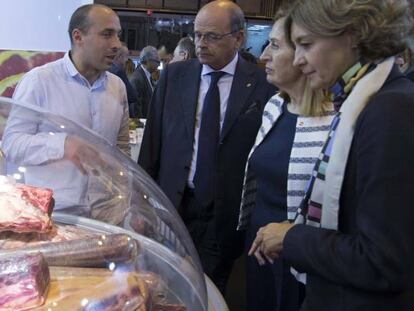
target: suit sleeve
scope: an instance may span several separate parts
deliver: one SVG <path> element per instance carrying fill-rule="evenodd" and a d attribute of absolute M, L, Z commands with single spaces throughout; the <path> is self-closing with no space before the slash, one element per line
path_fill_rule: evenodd
<path fill-rule="evenodd" d="M 298 224 L 288 231 L 284 241 L 284 255 L 298 271 L 321 277 L 337 284 L 373 291 L 401 291 L 409 287 L 410 269 L 414 257 L 412 239 L 414 232 L 412 200 L 411 195 L 414 188 L 414 166 L 412 158 L 414 151 L 414 133 L 413 124 L 414 108 L 411 96 L 388 92 L 377 96 L 361 114 L 357 124 L 354 138 L 357 174 L 356 185 L 352 185 L 357 197 L 356 206 L 349 207 L 355 210 L 356 231 L 351 234 L 346 234 L 339 231 L 321 229 Z"/>
<path fill-rule="evenodd" d="M 131 84 L 124 70 L 120 70 L 118 75 L 121 78 L 125 85 L 127 94 L 128 104 L 132 104 L 132 105 L 136 104 L 137 100 L 137 93 L 135 89 Z"/>
<path fill-rule="evenodd" d="M 159 170 L 162 135 L 162 128 L 165 94 L 167 86 L 168 66 L 163 71 L 158 82 L 152 98 L 146 123 L 138 161 L 138 164 L 155 180 L 157 180 Z"/>
<path fill-rule="evenodd" d="M 140 83 L 140 78 L 139 78 L 137 70 L 133 73 L 133 74 L 130 79 L 130 83 L 135 92 L 136 97 L 135 98 L 135 102 L 131 102 L 131 104 L 129 108 L 131 117 L 136 118 L 141 118 L 143 114 L 142 111 L 144 89 L 143 91 L 142 83 Z"/>

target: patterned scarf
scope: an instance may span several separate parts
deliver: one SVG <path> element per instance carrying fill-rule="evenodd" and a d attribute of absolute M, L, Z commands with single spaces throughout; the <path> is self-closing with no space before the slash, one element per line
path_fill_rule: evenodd
<path fill-rule="evenodd" d="M 317 162 L 295 220 L 295 224 L 305 224 L 334 230 L 338 230 L 339 202 L 345 170 L 353 138 L 355 125 L 359 115 L 374 94 L 380 90 L 391 71 L 394 64 L 394 56 L 376 64 L 357 64 L 348 70 L 342 78 L 332 87 L 331 92 L 339 110 L 331 125 L 330 133 Z M 298 281 L 306 284 L 306 273 L 299 273 L 292 267 L 291 271 Z M 329 161 L 329 169 L 327 166 Z"/>
<path fill-rule="evenodd" d="M 373 63 L 369 63 L 360 61 L 350 68 L 345 73 L 330 90 L 332 102 L 337 113 L 332 122 L 329 134 L 316 163 L 304 197 L 300 205 L 295 222 L 303 223 L 305 219 L 306 224 L 318 227 L 320 226 L 322 211 L 322 206 L 325 184 L 326 171 L 330 158 L 337 128 L 341 118 L 341 113 L 340 108 L 357 82 L 367 73 L 373 70 L 377 66 Z"/>

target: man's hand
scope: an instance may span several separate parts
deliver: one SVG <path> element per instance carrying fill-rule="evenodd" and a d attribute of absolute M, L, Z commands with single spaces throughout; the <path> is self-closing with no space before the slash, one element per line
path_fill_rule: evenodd
<path fill-rule="evenodd" d="M 282 251 L 283 247 L 283 241 L 287 231 L 295 225 L 288 222 L 284 222 L 282 223 L 271 223 L 259 229 L 257 233 L 256 238 L 253 242 L 248 254 L 250 256 L 254 254 L 260 265 L 264 265 L 266 263 L 265 259 L 271 263 L 273 263 L 275 259 L 277 259 Z"/>
<path fill-rule="evenodd" d="M 64 159 L 69 160 L 73 163 L 78 167 L 82 174 L 86 175 L 88 173 L 88 169 L 91 170 L 94 175 L 98 175 L 98 171 L 95 169 L 89 169 L 96 167 L 105 167 L 104 161 L 101 158 L 98 152 L 94 149 L 86 142 L 74 136 L 67 136 L 65 141 L 64 150 Z"/>

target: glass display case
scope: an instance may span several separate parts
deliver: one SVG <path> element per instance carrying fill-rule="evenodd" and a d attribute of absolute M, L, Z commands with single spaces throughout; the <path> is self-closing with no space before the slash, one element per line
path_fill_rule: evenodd
<path fill-rule="evenodd" d="M 168 199 L 151 178 L 127 155 L 90 130 L 63 117 L 51 114 L 36 106 L 19 103 L 7 98 L 0 98 L 0 131 L 3 152 L 0 156 L 0 267 L 0 309 L 11 310 L 165 310 L 228 310 L 224 300 L 209 279 L 204 276 L 196 251 L 181 219 Z M 66 154 L 68 141 L 76 142 L 78 156 L 69 158 Z"/>

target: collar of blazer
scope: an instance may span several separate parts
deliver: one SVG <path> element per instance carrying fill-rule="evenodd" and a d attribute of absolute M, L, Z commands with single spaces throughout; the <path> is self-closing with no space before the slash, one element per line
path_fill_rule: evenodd
<path fill-rule="evenodd" d="M 220 139 L 223 140 L 228 133 L 245 105 L 251 104 L 248 100 L 256 85 L 255 71 L 253 65 L 249 64 L 240 57 L 239 57 L 229 97 L 229 100 Z M 198 96 L 202 66 L 196 59 L 188 61 L 186 70 L 182 70 L 182 73 L 180 77 L 180 90 L 187 90 L 181 94 L 181 100 L 184 117 L 189 136 L 191 138 L 194 132 L 196 107 L 198 102 Z"/>

